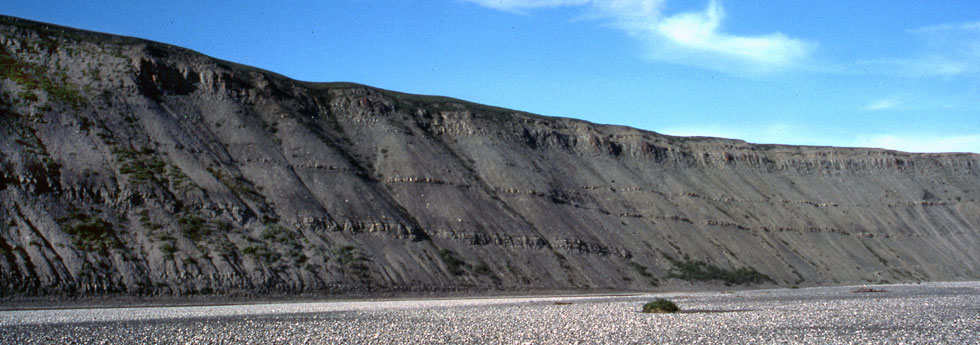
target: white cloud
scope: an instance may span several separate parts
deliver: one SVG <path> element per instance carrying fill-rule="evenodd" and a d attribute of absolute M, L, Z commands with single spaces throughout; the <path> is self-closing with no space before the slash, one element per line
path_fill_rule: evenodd
<path fill-rule="evenodd" d="M 663 17 L 663 0 L 523 0 L 465 0 L 487 7 L 509 11 L 564 6 L 588 6 L 597 12 L 598 16 L 611 20 L 613 24 L 632 36 L 649 45 L 650 57 L 656 60 L 691 65 L 736 74 L 753 74 L 766 73 L 794 66 L 809 56 L 815 45 L 805 41 L 789 37 L 779 32 L 756 36 L 743 36 L 724 32 L 721 27 L 726 13 L 716 0 L 710 0 L 705 11 L 681 13 Z"/>
<path fill-rule="evenodd" d="M 917 136 L 895 135 L 883 134 L 885 135 L 870 135 L 860 136 L 851 144 L 854 146 L 882 148 L 910 152 L 928 152 L 932 153 L 951 152 L 967 152 L 980 153 L 980 135 L 951 135 Z"/>
<path fill-rule="evenodd" d="M 686 56 L 693 52 L 710 54 L 748 64 L 757 69 L 779 68 L 789 66 L 807 57 L 812 49 L 812 44 L 799 40 L 790 38 L 780 33 L 758 36 L 740 36 L 720 32 L 720 26 L 725 14 L 720 5 L 715 1 L 711 1 L 704 12 L 682 13 L 662 19 L 648 30 L 636 34 L 649 34 L 656 38 L 663 38 L 674 47 L 666 46 L 656 47 L 676 56 L 679 62 L 688 61 Z M 668 58 L 661 53 L 662 58 Z"/>
<path fill-rule="evenodd" d="M 793 125 L 780 123 L 765 125 L 742 128 L 727 126 L 699 126 L 670 128 L 656 131 L 663 134 L 677 136 L 699 136 L 725 138 L 742 140 L 753 143 L 766 144 L 809 145 L 827 145 L 831 140 L 824 138 L 819 138 L 809 131 Z"/>
<path fill-rule="evenodd" d="M 908 31 L 911 33 L 916 34 L 928 34 L 937 32 L 956 31 L 980 31 L 980 22 L 969 22 L 965 23 L 947 23 L 917 28 Z"/>
<path fill-rule="evenodd" d="M 818 146 L 857 147 L 879 148 L 909 152 L 940 153 L 947 152 L 965 152 L 980 153 L 980 134 L 970 135 L 919 135 L 915 136 L 890 134 L 873 134 L 859 135 L 855 137 L 834 137 L 817 133 L 809 128 L 777 123 L 769 125 L 740 128 L 717 126 L 676 127 L 657 131 L 664 134 L 678 136 L 701 136 L 736 139 L 759 144 L 809 145 Z"/>
<path fill-rule="evenodd" d="M 980 73 L 980 22 L 944 24 L 913 29 L 908 32 L 919 38 L 923 46 L 916 51 L 922 51 L 916 56 L 867 60 L 858 63 L 863 66 L 870 67 L 873 72 L 910 77 L 949 77 L 976 74 Z"/>
<path fill-rule="evenodd" d="M 524 9 L 546 8 L 551 7 L 576 6 L 585 5 L 593 1 L 591 0 L 464 0 L 478 4 L 485 7 L 508 11 L 518 11 Z"/>
<path fill-rule="evenodd" d="M 980 73 L 980 55 L 975 57 L 967 56 L 954 56 L 933 54 L 912 58 L 902 58 L 867 60 L 858 62 L 861 66 L 870 67 L 870 71 L 880 74 L 908 77 L 949 77 L 969 74 Z"/>
<path fill-rule="evenodd" d="M 606 1 L 592 1 L 593 5 L 605 13 L 617 17 L 620 22 L 629 22 L 642 23 L 656 20 L 660 15 L 663 6 L 664 0 L 608 0 Z"/>
<path fill-rule="evenodd" d="M 725 138 L 734 139 L 745 139 L 739 131 L 717 127 L 677 127 L 673 128 L 669 128 L 656 131 L 666 135 L 677 136 L 692 137 L 696 136 Z"/>
<path fill-rule="evenodd" d="M 901 102 L 897 100 L 889 98 L 875 100 L 869 103 L 865 107 L 861 108 L 866 111 L 877 111 L 882 110 L 893 109 L 899 106 Z"/>

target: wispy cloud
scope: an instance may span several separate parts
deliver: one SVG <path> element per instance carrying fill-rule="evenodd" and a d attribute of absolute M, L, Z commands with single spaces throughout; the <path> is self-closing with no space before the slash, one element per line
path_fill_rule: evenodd
<path fill-rule="evenodd" d="M 726 12 L 716 0 L 709 0 L 708 6 L 702 11 L 680 13 L 666 16 L 662 12 L 664 0 L 524 0 L 465 0 L 484 6 L 501 10 L 513 11 L 564 6 L 588 6 L 597 12 L 599 17 L 609 18 L 614 25 L 633 37 L 647 44 L 650 51 L 650 57 L 655 60 L 689 65 L 737 74 L 756 74 L 773 72 L 791 67 L 808 58 L 816 45 L 778 32 L 765 35 L 747 36 L 723 32 L 722 27 Z"/>
<path fill-rule="evenodd" d="M 779 123 L 748 128 L 739 128 L 715 126 L 703 126 L 670 128 L 657 131 L 664 134 L 679 136 L 701 136 L 725 138 L 744 140 L 751 143 L 851 147 L 864 147 L 924 153 L 963 152 L 980 153 L 980 134 L 952 135 L 865 134 L 848 137 L 837 137 L 830 135 L 822 135 L 809 128 L 795 125 Z"/>
<path fill-rule="evenodd" d="M 980 31 L 980 22 L 968 22 L 964 23 L 947 23 L 911 29 L 909 32 L 915 34 L 930 34 L 938 32 L 959 31 Z"/>
<path fill-rule="evenodd" d="M 486 7 L 507 11 L 517 11 L 529 9 L 570 6 L 577 6 L 589 4 L 593 0 L 465 0 Z"/>
<path fill-rule="evenodd" d="M 655 57 L 674 62 L 699 64 L 709 68 L 717 66 L 729 67 L 733 63 L 740 63 L 756 72 L 763 72 L 790 66 L 806 58 L 813 48 L 813 44 L 778 33 L 759 36 L 740 36 L 722 32 L 720 28 L 725 15 L 724 11 L 716 1 L 711 1 L 703 12 L 689 12 L 667 17 L 645 30 L 633 33 L 637 35 L 649 35 L 661 44 L 654 45 Z"/>
<path fill-rule="evenodd" d="M 862 110 L 869 111 L 877 111 L 884 110 L 893 109 L 899 106 L 902 102 L 895 99 L 889 98 L 885 98 L 872 101 L 862 108 Z"/>
<path fill-rule="evenodd" d="M 744 128 L 740 128 L 728 126 L 697 126 L 668 128 L 657 131 L 668 135 L 681 136 L 703 136 L 744 140 L 751 143 L 768 144 L 813 145 L 829 145 L 830 139 L 817 137 L 810 131 L 787 123 L 772 123 L 774 124 L 752 126 Z"/>
<path fill-rule="evenodd" d="M 860 136 L 850 145 L 857 146 L 883 148 L 909 152 L 928 152 L 932 153 L 951 152 L 967 152 L 980 153 L 980 135 L 945 135 L 919 136 L 897 135 L 884 134 L 882 135 L 870 135 Z"/>
<path fill-rule="evenodd" d="M 674 128 L 660 129 L 656 131 L 666 135 L 692 137 L 696 136 L 709 137 L 713 137 L 745 140 L 740 131 L 718 127 L 676 127 Z"/>
<path fill-rule="evenodd" d="M 970 23 L 958 23 L 937 25 L 913 29 L 908 32 L 921 40 L 922 47 L 915 50 L 920 51 L 917 56 L 876 59 L 862 61 L 858 64 L 872 67 L 872 70 L 880 73 L 914 77 L 927 77 L 931 76 L 948 77 L 965 75 L 980 74 L 980 21 Z"/>
<path fill-rule="evenodd" d="M 966 56 L 958 56 L 945 54 L 931 53 L 923 56 L 908 58 L 892 58 L 865 60 L 857 63 L 862 66 L 870 67 L 870 71 L 880 74 L 907 77 L 950 77 L 976 73 L 980 72 L 980 57 Z"/>

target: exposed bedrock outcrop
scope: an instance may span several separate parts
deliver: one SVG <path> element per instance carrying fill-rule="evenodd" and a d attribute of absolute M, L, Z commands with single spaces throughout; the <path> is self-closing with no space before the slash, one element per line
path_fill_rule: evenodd
<path fill-rule="evenodd" d="M 298 82 L 273 73 L 210 58 L 185 49 L 147 41 L 80 31 L 4 17 L 0 22 L 0 295 L 155 294 L 222 293 L 230 294 L 481 289 L 636 289 L 706 283 L 821 284 L 976 279 L 980 271 L 980 156 L 972 154 L 914 154 L 876 149 L 758 145 L 729 139 L 673 137 L 636 129 L 541 116 L 440 97 L 403 94 L 354 84 Z"/>

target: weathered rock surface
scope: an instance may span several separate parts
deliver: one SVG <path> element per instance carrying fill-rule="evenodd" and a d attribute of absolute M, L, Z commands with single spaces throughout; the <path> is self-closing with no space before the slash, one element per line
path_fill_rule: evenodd
<path fill-rule="evenodd" d="M 588 288 L 643 289 L 711 278 L 730 283 L 820 284 L 980 278 L 980 156 L 972 154 L 914 154 L 874 149 L 756 145 L 728 139 L 672 137 L 630 128 L 535 115 L 440 97 L 409 95 L 353 84 L 298 82 L 273 73 L 210 58 L 183 48 L 2 17 L 0 30 L 0 295 L 273 293 L 459 289 L 565 289 Z"/>

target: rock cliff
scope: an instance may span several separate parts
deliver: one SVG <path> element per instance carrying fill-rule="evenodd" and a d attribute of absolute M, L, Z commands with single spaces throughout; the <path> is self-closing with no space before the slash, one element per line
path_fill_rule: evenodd
<path fill-rule="evenodd" d="M 729 139 L 672 137 L 640 130 L 530 114 L 441 97 L 411 95 L 348 83 L 307 83 L 164 44 L 0 17 L 0 295 L 45 295 L 346 292 L 353 291 L 426 291 L 456 289 L 643 289 L 701 283 L 807 285 L 896 281 L 977 279 L 980 275 L 980 156 L 972 154 L 914 154 L 876 149 L 758 145 Z"/>

